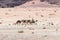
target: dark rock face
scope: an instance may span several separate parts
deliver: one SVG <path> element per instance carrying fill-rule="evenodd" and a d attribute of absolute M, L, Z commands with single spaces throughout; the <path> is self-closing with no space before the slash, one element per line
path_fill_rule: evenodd
<path fill-rule="evenodd" d="M 30 0 L 0 0 L 0 8 L 6 8 L 18 6 L 23 4 L 29 1 L 32 1 Z"/>
<path fill-rule="evenodd" d="M 39 1 L 44 2 L 46 0 L 41 0 Z"/>
<path fill-rule="evenodd" d="M 55 4 L 60 5 L 60 0 L 40 0 L 41 2 L 45 2 L 45 1 L 49 3 L 50 4 Z"/>
<path fill-rule="evenodd" d="M 60 0 L 47 0 L 48 3 L 53 4 L 59 4 L 60 6 Z"/>

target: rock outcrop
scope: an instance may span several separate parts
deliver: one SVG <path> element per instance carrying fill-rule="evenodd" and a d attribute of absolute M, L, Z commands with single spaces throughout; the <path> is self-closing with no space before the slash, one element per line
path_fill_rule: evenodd
<path fill-rule="evenodd" d="M 31 0 L 0 0 L 0 8 L 5 8 L 18 6 L 23 4 Z"/>

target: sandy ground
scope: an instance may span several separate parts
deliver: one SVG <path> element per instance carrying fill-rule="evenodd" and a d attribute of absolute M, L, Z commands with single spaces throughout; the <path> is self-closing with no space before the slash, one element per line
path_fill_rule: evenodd
<path fill-rule="evenodd" d="M 18 7 L 14 8 L 0 8 L 0 40 L 60 40 L 60 8 L 54 7 L 55 8 L 51 7 L 52 8 L 44 7 L 39 7 L 33 8 L 35 7 L 21 8 Z M 36 18 L 38 20 L 37 25 L 33 24 L 34 25 L 27 25 L 29 24 L 25 25 L 18 24 L 20 25 L 14 25 L 14 24 L 17 20 L 28 19 L 32 19 L 33 17 L 36 21 Z M 20 34 L 19 31 L 22 31 Z"/>

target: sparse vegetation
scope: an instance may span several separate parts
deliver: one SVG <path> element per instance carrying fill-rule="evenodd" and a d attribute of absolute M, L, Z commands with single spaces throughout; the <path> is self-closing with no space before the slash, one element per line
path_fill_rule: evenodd
<path fill-rule="evenodd" d="M 18 31 L 18 33 L 24 33 L 23 29 L 22 31 Z"/>
<path fill-rule="evenodd" d="M 3 23 L 1 22 L 0 22 L 1 25 Z"/>
<path fill-rule="evenodd" d="M 42 14 L 41 17 L 44 17 Z"/>
<path fill-rule="evenodd" d="M 46 29 L 46 27 L 43 27 L 43 29 Z"/>
<path fill-rule="evenodd" d="M 34 28 L 28 27 L 29 30 L 34 30 Z"/>
<path fill-rule="evenodd" d="M 35 4 L 35 2 L 32 2 L 32 4 Z"/>
<path fill-rule="evenodd" d="M 34 32 L 31 33 L 34 34 Z"/>
<path fill-rule="evenodd" d="M 8 13 L 4 13 L 7 15 L 8 15 Z"/>
<path fill-rule="evenodd" d="M 50 25 L 54 25 L 54 23 L 53 22 L 49 22 Z"/>

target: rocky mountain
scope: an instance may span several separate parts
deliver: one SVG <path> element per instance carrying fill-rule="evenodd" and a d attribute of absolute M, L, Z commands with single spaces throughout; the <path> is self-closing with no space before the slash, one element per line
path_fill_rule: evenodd
<path fill-rule="evenodd" d="M 28 7 L 28 6 L 40 6 L 38 7 L 42 6 L 49 7 L 47 6 L 51 7 L 49 6 L 59 5 L 58 6 L 60 5 L 60 0 L 0 0 L 0 8 L 11 8 L 22 5 L 23 4 L 24 4 L 23 7 L 24 5 Z M 32 4 L 31 5 L 31 3 L 32 3 Z M 34 4 L 35 5 L 33 5 L 33 4 Z M 54 5 L 52 5 L 52 4 L 53 4 Z"/>
<path fill-rule="evenodd" d="M 31 1 L 29 0 L 0 0 L 0 8 L 2 8 L 13 7 L 21 5 L 27 2 L 27 1 Z"/>

